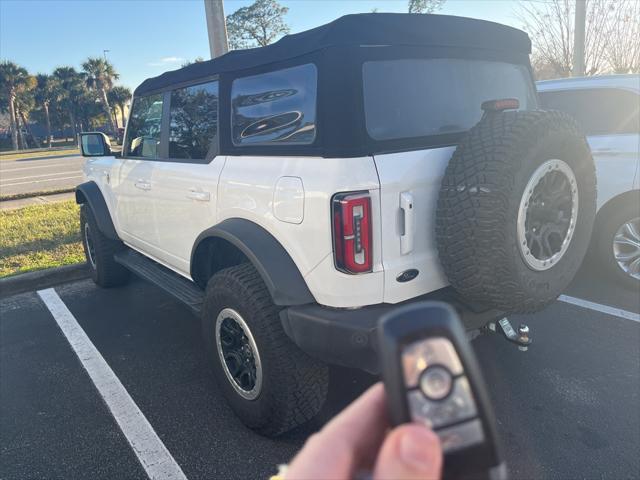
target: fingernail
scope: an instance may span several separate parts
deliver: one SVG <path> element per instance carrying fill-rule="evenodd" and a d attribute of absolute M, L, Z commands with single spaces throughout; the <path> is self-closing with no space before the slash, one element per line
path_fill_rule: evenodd
<path fill-rule="evenodd" d="M 434 443 L 438 441 L 435 433 L 422 426 L 416 425 L 406 429 L 400 441 L 400 455 L 402 460 L 406 463 L 411 465 L 417 469 L 423 470 L 433 466 L 433 457 L 432 453 Z"/>

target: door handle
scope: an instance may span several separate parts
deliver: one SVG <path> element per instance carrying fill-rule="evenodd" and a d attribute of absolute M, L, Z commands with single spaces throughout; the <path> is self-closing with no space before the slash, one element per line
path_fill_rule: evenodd
<path fill-rule="evenodd" d="M 413 194 L 410 192 L 402 192 L 400 195 L 400 207 L 403 212 L 404 225 L 400 240 L 401 254 L 407 254 L 413 251 L 414 245 L 414 207 Z"/>
<path fill-rule="evenodd" d="M 135 187 L 139 189 L 147 191 L 151 189 L 151 183 L 141 179 L 138 179 L 134 184 Z"/>
<path fill-rule="evenodd" d="M 207 202 L 210 201 L 210 192 L 195 189 L 190 189 L 187 195 L 187 198 L 198 201 L 203 201 Z"/>

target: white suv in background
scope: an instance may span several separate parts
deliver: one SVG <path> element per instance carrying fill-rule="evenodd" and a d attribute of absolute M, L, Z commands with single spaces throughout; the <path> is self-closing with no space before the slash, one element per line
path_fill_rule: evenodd
<path fill-rule="evenodd" d="M 587 137 L 595 161 L 597 174 L 597 198 L 598 212 L 593 237 L 593 252 L 609 274 L 630 288 L 640 290 L 640 75 L 610 75 L 603 76 L 572 78 L 537 82 L 541 108 L 565 111 L 574 117 Z"/>

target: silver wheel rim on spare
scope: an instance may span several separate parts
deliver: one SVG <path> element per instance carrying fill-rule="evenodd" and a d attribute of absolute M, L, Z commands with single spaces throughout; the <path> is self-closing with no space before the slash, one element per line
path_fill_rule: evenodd
<path fill-rule="evenodd" d="M 254 400 L 260 394 L 263 376 L 261 361 L 255 340 L 247 324 L 238 312 L 230 308 L 224 308 L 217 317 L 215 327 L 216 345 L 220 361 L 226 376 L 229 382 L 240 396 L 248 400 Z"/>
<path fill-rule="evenodd" d="M 517 238 L 521 256 L 529 268 L 538 271 L 544 271 L 554 266 L 565 254 L 570 244 L 575 231 L 577 221 L 579 201 L 577 181 L 572 169 L 566 162 L 558 159 L 552 159 L 544 162 L 535 170 L 526 186 L 519 208 L 517 222 Z"/>
<path fill-rule="evenodd" d="M 84 238 L 86 247 L 87 257 L 91 266 L 95 269 L 96 265 L 94 255 L 95 257 L 95 246 L 91 237 L 89 224 L 85 222 L 84 229 Z"/>
<path fill-rule="evenodd" d="M 616 263 L 623 272 L 636 280 L 640 280 L 640 217 L 631 220 L 623 224 L 617 231 L 613 240 L 613 252 Z"/>

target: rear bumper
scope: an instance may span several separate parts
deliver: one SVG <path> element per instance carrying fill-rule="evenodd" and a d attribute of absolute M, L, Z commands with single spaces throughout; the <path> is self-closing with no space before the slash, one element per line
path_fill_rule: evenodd
<path fill-rule="evenodd" d="M 504 313 L 497 310 L 468 305 L 461 301 L 455 291 L 450 286 L 399 304 L 382 304 L 353 309 L 337 309 L 314 304 L 292 306 L 282 311 L 280 315 L 284 330 L 297 346 L 310 355 L 327 363 L 360 369 L 376 374 L 380 372 L 378 362 L 377 325 L 381 316 L 400 306 L 419 301 L 432 300 L 444 301 L 454 306 L 467 330 L 474 330 L 480 328 L 489 322 L 504 317 Z"/>

